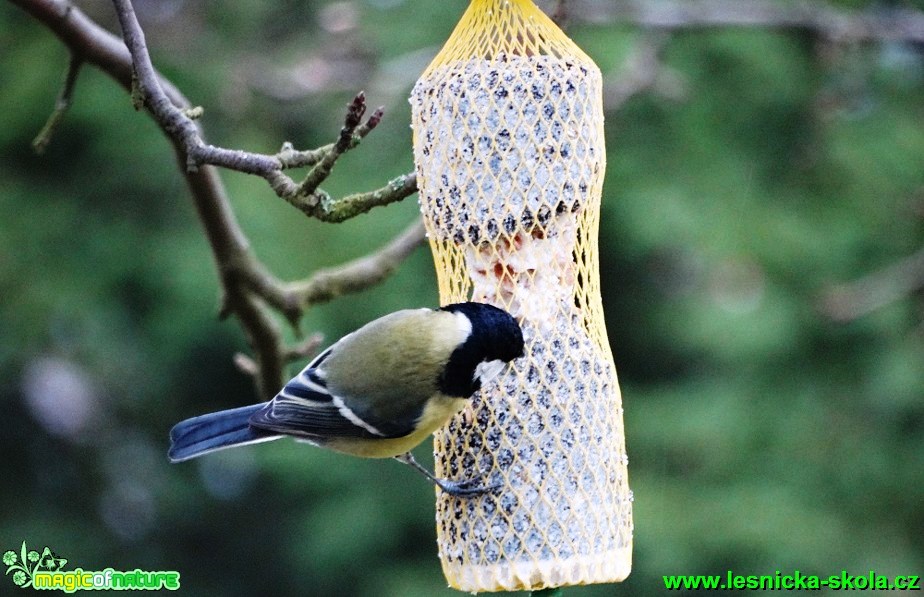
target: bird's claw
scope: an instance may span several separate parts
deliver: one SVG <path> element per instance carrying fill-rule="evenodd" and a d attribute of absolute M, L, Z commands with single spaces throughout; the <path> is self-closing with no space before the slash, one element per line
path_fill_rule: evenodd
<path fill-rule="evenodd" d="M 445 492 L 455 497 L 468 497 L 496 492 L 502 487 L 501 483 L 489 485 L 481 485 L 480 479 L 464 479 L 459 481 L 455 481 L 439 478 L 418 463 L 414 458 L 412 453 L 409 452 L 397 455 L 394 458 L 399 461 L 410 466 L 419 472 Z"/>
<path fill-rule="evenodd" d="M 436 484 L 445 492 L 455 497 L 468 497 L 490 493 L 496 493 L 503 485 L 499 483 L 490 485 L 482 485 L 480 479 L 467 479 L 459 481 L 454 481 L 443 479 L 439 479 Z"/>

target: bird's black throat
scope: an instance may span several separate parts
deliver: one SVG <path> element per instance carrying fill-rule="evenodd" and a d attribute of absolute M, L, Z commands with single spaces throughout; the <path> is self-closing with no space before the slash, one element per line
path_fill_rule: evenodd
<path fill-rule="evenodd" d="M 460 397 L 469 397 L 480 389 L 481 381 L 475 377 L 476 368 L 480 363 L 496 360 L 509 362 L 523 355 L 524 342 L 520 326 L 512 316 L 504 310 L 485 304 L 469 302 L 444 306 L 441 310 L 453 313 L 460 313 L 467 317 L 473 328 L 465 342 L 453 351 L 439 381 L 440 391 L 449 396 Z"/>

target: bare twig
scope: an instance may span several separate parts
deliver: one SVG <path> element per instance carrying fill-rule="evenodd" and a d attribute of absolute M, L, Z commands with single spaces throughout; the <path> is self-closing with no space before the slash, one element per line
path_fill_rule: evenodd
<path fill-rule="evenodd" d="M 227 149 L 207 144 L 198 136 L 190 136 L 183 139 L 189 160 L 188 167 L 194 169 L 203 163 L 263 177 L 278 196 L 301 209 L 303 205 L 309 208 L 301 210 L 310 216 L 314 207 L 323 200 L 336 202 L 318 186 L 329 176 L 336 161 L 343 153 L 357 146 L 362 138 L 372 131 L 382 118 L 383 108 L 379 107 L 364 123 L 343 128 L 350 130 L 350 135 L 339 134 L 338 141 L 312 150 L 296 151 L 290 142 L 285 143 L 277 154 L 271 155 Z M 298 184 L 282 171 L 305 166 L 313 166 L 304 181 Z M 365 111 L 364 94 L 360 92 L 350 107 L 359 102 Z M 404 197 L 395 197 L 396 202 Z"/>
<path fill-rule="evenodd" d="M 415 249 L 422 243 L 425 237 L 422 223 L 418 220 L 383 247 L 374 253 L 330 269 L 319 270 L 306 280 L 287 283 L 280 282 L 260 264 L 244 262 L 237 264 L 238 273 L 247 285 L 269 304 L 282 313 L 295 325 L 306 308 L 327 302 L 344 294 L 365 290 L 379 283 L 386 277 Z"/>
<path fill-rule="evenodd" d="M 344 294 L 362 291 L 380 282 L 386 277 L 415 249 L 422 243 L 425 237 L 423 224 L 418 220 L 379 251 L 331 269 L 318 271 L 306 281 L 292 283 L 288 290 L 297 298 L 297 302 L 304 306 L 324 303 Z"/>
<path fill-rule="evenodd" d="M 326 222 L 339 223 L 368 211 L 374 207 L 393 203 L 417 192 L 416 179 L 416 173 L 408 173 L 390 181 L 385 187 L 371 191 L 350 195 L 338 200 L 331 197 L 325 192 L 318 189 L 306 198 L 297 195 L 285 197 L 291 204 L 310 216 Z"/>
<path fill-rule="evenodd" d="M 314 333 L 304 340 L 294 345 L 286 347 L 282 355 L 283 359 L 288 363 L 302 360 L 315 355 L 322 344 L 324 339 L 323 334 L 318 333 Z M 254 359 L 243 353 L 236 353 L 233 358 L 233 361 L 240 371 L 255 377 L 259 376 L 260 372 L 260 367 Z"/>
<path fill-rule="evenodd" d="M 359 138 L 355 133 L 361 122 L 362 117 L 366 109 L 364 92 L 360 91 L 348 106 L 346 117 L 337 141 L 331 145 L 321 158 L 311 169 L 294 194 L 294 198 L 309 198 L 319 202 L 321 197 L 315 195 L 319 186 L 330 174 L 334 165 L 341 155 L 356 145 Z M 366 132 L 370 131 L 379 123 L 384 109 L 381 107 L 376 110 L 374 117 L 374 124 L 367 123 Z"/>
<path fill-rule="evenodd" d="M 44 153 L 56 130 L 70 106 L 72 101 L 77 79 L 83 62 L 82 58 L 72 53 L 66 70 L 63 84 L 56 101 L 55 107 L 45 124 L 32 143 L 34 151 L 39 154 Z"/>
<path fill-rule="evenodd" d="M 316 355 L 324 340 L 324 336 L 318 332 L 310 336 L 300 343 L 296 345 L 289 347 L 284 355 L 287 361 L 293 362 L 305 359 Z"/>
<path fill-rule="evenodd" d="M 292 362 L 304 360 L 305 358 L 314 356 L 318 351 L 323 341 L 323 335 L 316 332 L 303 341 L 296 345 L 286 348 L 283 357 L 286 362 Z M 250 376 L 256 380 L 260 380 L 261 368 L 257 361 L 243 353 L 236 353 L 233 358 L 234 365 L 242 372 Z"/>
<path fill-rule="evenodd" d="M 384 107 L 378 107 L 364 123 L 352 122 L 358 113 L 360 119 L 365 109 L 365 97 L 364 92 L 360 92 L 348 107 L 348 113 L 337 143 L 332 143 L 313 150 L 296 151 L 291 143 L 286 142 L 274 157 L 280 162 L 282 169 L 295 168 L 316 165 L 333 152 L 341 154 L 357 145 L 359 140 L 363 138 L 379 124 L 384 114 Z"/>
<path fill-rule="evenodd" d="M 145 38 L 130 0 L 113 0 L 134 65 L 133 94 L 137 90 L 138 101 L 142 101 L 167 134 L 175 138 L 185 148 L 188 170 L 194 170 L 205 163 L 265 178 L 277 195 L 310 215 L 316 206 L 325 202 L 330 204 L 335 201 L 318 187 L 328 177 L 340 156 L 357 145 L 363 136 L 373 130 L 381 119 L 383 110 L 380 106 L 363 125 L 362 118 L 366 109 L 364 92 L 359 92 L 348 107 L 345 122 L 335 143 L 309 152 L 296 152 L 289 146 L 284 146 L 285 157 L 232 150 L 205 144 L 195 123 L 181 107 L 173 105 L 161 89 L 146 46 Z M 295 165 L 313 165 L 302 183 L 296 183 L 282 171 Z M 354 210 L 353 213 L 362 213 L 381 203 L 375 203 L 366 209 Z M 403 196 L 389 195 L 395 201 Z M 319 214 L 328 211 L 328 207 L 320 209 Z"/>
<path fill-rule="evenodd" d="M 924 287 L 924 248 L 911 255 L 893 264 L 854 281 L 832 288 L 823 295 L 820 306 L 823 313 L 836 321 L 851 321 L 857 319 L 891 303 L 899 300 Z"/>
<path fill-rule="evenodd" d="M 236 353 L 233 358 L 233 361 L 236 367 L 242 372 L 255 378 L 259 375 L 259 365 L 250 357 L 243 353 Z"/>

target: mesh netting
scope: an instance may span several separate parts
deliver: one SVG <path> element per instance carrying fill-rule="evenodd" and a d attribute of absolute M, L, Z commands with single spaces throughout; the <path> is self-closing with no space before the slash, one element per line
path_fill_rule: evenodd
<path fill-rule="evenodd" d="M 437 268 L 442 303 L 473 300 L 505 307 L 522 323 L 527 354 L 476 395 L 472 404 L 435 435 L 436 474 L 454 479 L 480 477 L 503 486 L 499 493 L 461 499 L 437 491 L 438 544 L 444 571 L 451 586 L 468 591 L 514 590 L 623 580 L 631 568 L 632 521 L 620 393 L 604 326 L 600 299 L 597 248 L 599 207 L 605 159 L 600 71 L 530 0 L 474 0 L 447 43 L 417 83 L 412 94 L 414 146 L 421 206 Z"/>

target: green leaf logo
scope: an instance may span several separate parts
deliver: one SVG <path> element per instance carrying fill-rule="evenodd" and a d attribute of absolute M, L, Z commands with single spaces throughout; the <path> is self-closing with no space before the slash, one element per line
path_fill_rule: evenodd
<path fill-rule="evenodd" d="M 64 570 L 68 560 L 61 557 L 46 546 L 43 550 L 29 550 L 24 540 L 19 551 L 13 550 L 3 551 L 0 560 L 6 568 L 6 574 L 15 586 L 40 590 L 57 589 L 70 593 L 80 590 L 178 590 L 180 586 L 180 573 L 174 570 L 158 571 L 151 571 L 136 569 L 127 571 L 115 570 L 110 567 L 96 571 L 82 569 Z"/>
<path fill-rule="evenodd" d="M 53 571 L 51 572 L 62 570 L 68 560 L 57 556 L 50 548 L 46 546 L 39 561 L 39 569 Z"/>
<path fill-rule="evenodd" d="M 11 578 L 14 584 L 22 588 L 29 588 L 32 584 L 34 573 L 41 570 L 60 571 L 68 561 L 56 555 L 47 545 L 42 552 L 28 549 L 25 541 L 23 541 L 19 554 L 12 550 L 5 551 L 2 556 L 2 563 L 7 567 L 5 575 L 13 574 Z"/>

